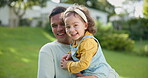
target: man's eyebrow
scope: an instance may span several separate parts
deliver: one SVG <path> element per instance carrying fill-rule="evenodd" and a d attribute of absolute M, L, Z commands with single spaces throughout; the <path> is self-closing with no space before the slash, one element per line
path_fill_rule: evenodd
<path fill-rule="evenodd" d="M 50 24 L 53 25 L 57 25 L 54 23 Z"/>
<path fill-rule="evenodd" d="M 50 24 L 52 25 L 56 24 L 54 23 Z"/>

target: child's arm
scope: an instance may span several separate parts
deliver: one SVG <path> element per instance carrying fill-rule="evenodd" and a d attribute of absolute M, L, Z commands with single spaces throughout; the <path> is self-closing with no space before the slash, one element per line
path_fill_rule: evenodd
<path fill-rule="evenodd" d="M 76 62 L 72 61 L 67 62 L 67 68 L 69 72 L 74 73 L 75 73 L 79 72 L 88 68 L 94 55 L 96 54 L 98 48 L 98 44 L 94 39 L 88 38 L 86 39 L 84 39 L 81 43 L 79 47 L 79 50 L 77 52 L 78 55 L 77 55 L 80 59 L 80 60 Z"/>

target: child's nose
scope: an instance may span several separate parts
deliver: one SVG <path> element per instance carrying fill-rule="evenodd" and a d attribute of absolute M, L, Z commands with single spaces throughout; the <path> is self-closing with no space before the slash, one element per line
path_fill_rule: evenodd
<path fill-rule="evenodd" d="M 76 28 L 72 27 L 71 26 L 70 31 L 74 31 L 75 29 Z"/>

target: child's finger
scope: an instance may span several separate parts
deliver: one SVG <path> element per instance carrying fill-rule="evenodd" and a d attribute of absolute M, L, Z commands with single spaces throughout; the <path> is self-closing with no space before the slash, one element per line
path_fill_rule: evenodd
<path fill-rule="evenodd" d="M 63 64 L 61 64 L 62 69 L 63 68 Z"/>
<path fill-rule="evenodd" d="M 62 59 L 64 59 L 68 56 L 63 56 Z"/>
<path fill-rule="evenodd" d="M 66 59 L 67 61 L 69 58 L 69 56 L 67 56 Z"/>
<path fill-rule="evenodd" d="M 66 60 L 69 60 L 70 58 L 70 54 L 68 54 L 66 58 Z"/>

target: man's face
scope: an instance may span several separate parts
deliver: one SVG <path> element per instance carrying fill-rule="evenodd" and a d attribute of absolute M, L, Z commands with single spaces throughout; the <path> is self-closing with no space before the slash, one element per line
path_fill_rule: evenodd
<path fill-rule="evenodd" d="M 66 34 L 65 30 L 65 26 L 63 25 L 65 25 L 63 21 L 62 22 L 61 14 L 62 13 L 52 16 L 50 20 L 52 21 L 50 21 L 51 23 L 52 32 L 53 32 L 55 37 L 56 37 L 58 42 L 66 44 L 69 44 L 71 40 L 69 36 Z"/>

